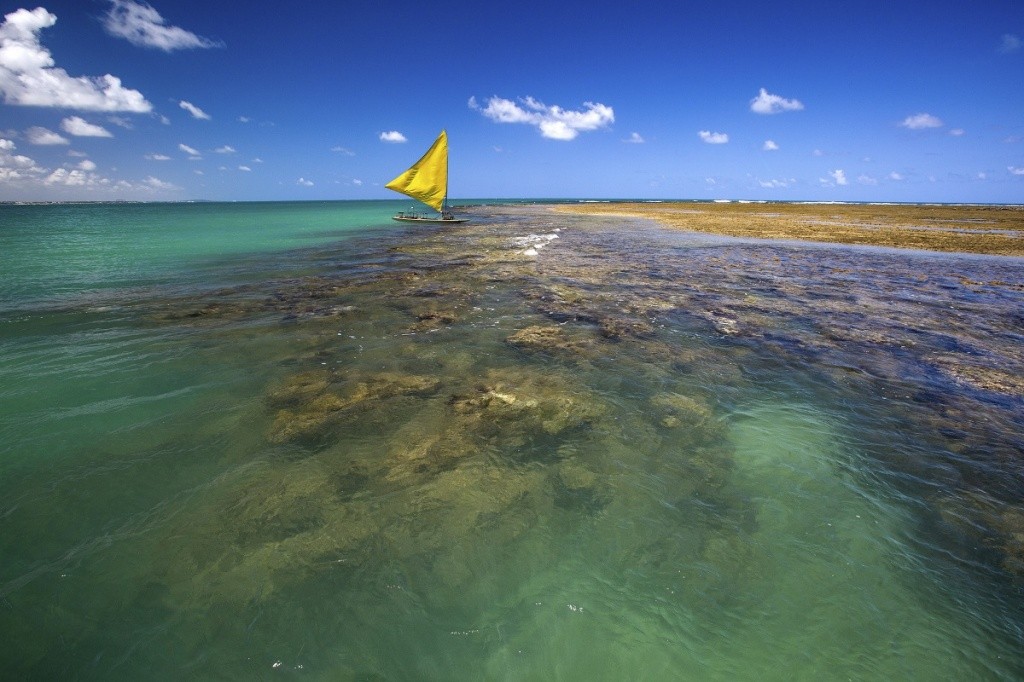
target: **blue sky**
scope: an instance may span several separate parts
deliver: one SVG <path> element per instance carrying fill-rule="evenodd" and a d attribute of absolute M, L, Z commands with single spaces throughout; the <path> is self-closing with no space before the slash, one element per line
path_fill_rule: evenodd
<path fill-rule="evenodd" d="M 0 33 L 0 200 L 235 200 L 399 198 L 382 186 L 419 157 L 443 127 L 448 130 L 451 152 L 450 194 L 454 198 L 548 197 L 993 202 L 1024 203 L 1024 2 L 1013 0 L 946 1 L 686 2 L 403 2 L 164 0 L 62 0 L 23 4 L 2 1 Z"/>

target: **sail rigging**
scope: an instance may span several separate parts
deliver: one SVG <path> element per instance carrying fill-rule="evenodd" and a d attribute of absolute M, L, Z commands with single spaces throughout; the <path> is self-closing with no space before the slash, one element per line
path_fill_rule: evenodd
<path fill-rule="evenodd" d="M 443 212 L 447 193 L 448 159 L 448 147 L 446 131 L 442 130 L 440 134 L 433 144 L 422 157 L 407 170 L 385 185 L 385 187 L 418 200 L 440 212 Z"/>

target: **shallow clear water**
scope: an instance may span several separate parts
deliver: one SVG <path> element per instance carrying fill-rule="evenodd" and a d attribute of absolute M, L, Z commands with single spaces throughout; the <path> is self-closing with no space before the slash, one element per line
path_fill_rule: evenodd
<path fill-rule="evenodd" d="M 4 270 L 0 338 L 0 670 L 15 678 L 145 679 L 302 677 L 316 679 L 1015 679 L 1024 674 L 1022 402 L 1024 271 L 1019 260 L 734 241 L 660 230 L 650 225 L 552 214 L 543 207 L 475 207 L 458 230 L 392 228 L 387 204 L 322 204 L 0 207 L 0 252 Z"/>

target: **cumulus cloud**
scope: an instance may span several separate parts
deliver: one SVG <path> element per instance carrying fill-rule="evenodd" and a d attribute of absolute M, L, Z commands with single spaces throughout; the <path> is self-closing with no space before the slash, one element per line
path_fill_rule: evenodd
<path fill-rule="evenodd" d="M 87 172 L 77 169 L 70 170 L 65 168 L 60 168 L 55 170 L 43 180 L 44 184 L 71 187 L 84 187 L 95 182 L 94 175 L 92 178 Z"/>
<path fill-rule="evenodd" d="M 239 171 L 250 172 L 253 170 L 249 167 L 244 165 L 239 165 L 238 168 Z"/>
<path fill-rule="evenodd" d="M 765 151 L 774 151 L 779 149 L 779 146 L 772 140 L 766 140 L 763 145 L 762 149 Z"/>
<path fill-rule="evenodd" d="M 645 141 L 643 137 L 638 133 L 632 132 L 629 138 L 624 139 L 623 142 L 637 144 L 643 144 Z"/>
<path fill-rule="evenodd" d="M 148 160 L 163 161 L 167 161 L 171 159 L 169 156 L 161 154 L 147 154 L 144 158 Z"/>
<path fill-rule="evenodd" d="M 64 108 L 91 111 L 119 111 L 145 113 L 152 111 L 152 106 L 139 91 L 123 87 L 120 79 L 109 74 L 98 77 L 72 77 L 63 69 L 56 67 L 52 54 L 39 42 L 39 32 L 56 24 L 57 16 L 38 6 L 35 10 L 20 9 L 5 15 L 5 21 L 0 26 L 0 90 L 6 103 L 16 105 Z"/>
<path fill-rule="evenodd" d="M 407 141 L 407 139 L 403 134 L 398 131 L 388 131 L 380 133 L 379 140 L 390 143 L 403 143 Z"/>
<path fill-rule="evenodd" d="M 878 180 L 875 178 L 866 174 L 861 174 L 857 179 L 859 183 L 865 185 L 874 186 L 878 184 Z"/>
<path fill-rule="evenodd" d="M 225 154 L 232 154 L 237 151 L 229 145 L 225 145 L 220 147 L 215 150 L 216 153 Z"/>
<path fill-rule="evenodd" d="M 1000 52 L 1006 54 L 1012 53 L 1018 51 L 1022 46 L 1022 41 L 1020 37 L 1014 34 L 1005 34 L 1001 36 L 999 50 Z"/>
<path fill-rule="evenodd" d="M 943 122 L 939 118 L 927 113 L 921 113 L 909 116 L 900 123 L 900 126 L 913 130 L 943 127 Z"/>
<path fill-rule="evenodd" d="M 193 148 L 180 142 L 178 146 L 179 150 L 189 155 L 194 158 L 200 158 L 201 156 L 200 152 Z"/>
<path fill-rule="evenodd" d="M 202 37 L 179 27 L 166 25 L 166 20 L 149 4 L 132 0 L 111 0 L 112 5 L 104 18 L 104 26 L 111 35 L 123 38 L 137 46 L 154 48 L 169 52 L 173 50 L 224 47 L 223 43 Z"/>
<path fill-rule="evenodd" d="M 77 168 L 84 171 L 92 171 L 96 169 L 97 165 L 92 161 L 88 159 L 84 159 L 78 164 Z"/>
<path fill-rule="evenodd" d="M 69 140 L 58 133 L 54 132 L 42 127 L 30 127 L 26 132 L 26 137 L 29 143 L 35 145 L 64 145 L 69 144 Z"/>
<path fill-rule="evenodd" d="M 1024 167 L 1008 166 L 1008 170 L 1011 174 L 1020 176 L 1024 176 Z"/>
<path fill-rule="evenodd" d="M 153 176 L 148 176 L 143 182 L 144 185 L 150 188 L 158 190 L 171 191 L 180 189 L 180 188 L 171 183 L 163 181 Z"/>
<path fill-rule="evenodd" d="M 301 186 L 310 187 L 314 186 L 313 182 L 304 178 L 300 177 L 296 184 Z"/>
<path fill-rule="evenodd" d="M 902 174 L 892 170 L 888 176 L 889 180 L 900 181 L 905 179 Z"/>
<path fill-rule="evenodd" d="M 788 179 L 773 179 L 765 181 L 766 180 L 757 180 L 760 187 L 768 189 L 771 188 L 787 188 L 796 181 L 793 177 Z"/>
<path fill-rule="evenodd" d="M 22 181 L 38 179 L 46 170 L 38 166 L 34 160 L 29 157 L 13 153 L 17 150 L 14 142 L 8 139 L 0 139 L 0 182 L 16 184 Z"/>
<path fill-rule="evenodd" d="M 761 88 L 758 95 L 750 101 L 750 110 L 755 113 L 764 114 L 775 114 L 787 111 L 794 111 L 804 109 L 804 105 L 798 100 L 794 99 L 786 99 L 780 96 L 768 93 L 765 88 Z"/>
<path fill-rule="evenodd" d="M 135 129 L 132 123 L 129 119 L 121 116 L 108 116 L 107 119 L 109 122 L 125 129 L 131 130 Z"/>
<path fill-rule="evenodd" d="M 101 126 L 89 123 L 80 117 L 74 116 L 63 119 L 61 123 L 61 128 L 69 134 L 81 137 L 114 137 L 111 133 Z"/>
<path fill-rule="evenodd" d="M 951 129 L 949 132 L 950 135 L 960 137 L 958 136 L 963 136 L 965 134 L 965 130 L 961 128 L 957 128 L 955 129 Z"/>
<path fill-rule="evenodd" d="M 843 186 L 847 185 L 848 181 L 845 175 L 845 172 L 841 169 L 837 169 L 829 173 L 836 185 Z"/>
<path fill-rule="evenodd" d="M 606 127 L 615 121 L 613 108 L 600 103 L 584 102 L 582 111 L 567 110 L 556 105 L 548 106 L 532 97 L 520 98 L 519 103 L 495 96 L 487 100 L 486 106 L 481 107 L 473 96 L 469 99 L 468 106 L 494 121 L 500 123 L 519 123 L 536 126 L 544 138 L 567 141 L 575 139 L 581 132 L 591 131 Z"/>
<path fill-rule="evenodd" d="M 729 140 L 728 135 L 724 133 L 713 132 L 705 130 L 697 132 L 699 136 L 705 143 L 712 144 L 726 144 Z"/>
<path fill-rule="evenodd" d="M 187 101 L 183 100 L 179 102 L 179 107 L 189 112 L 195 119 L 206 120 L 211 120 L 211 117 L 199 107 Z"/>

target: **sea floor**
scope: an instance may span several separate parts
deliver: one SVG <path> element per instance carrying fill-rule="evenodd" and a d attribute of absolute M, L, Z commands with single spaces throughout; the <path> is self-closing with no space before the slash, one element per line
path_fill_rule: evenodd
<path fill-rule="evenodd" d="M 465 226 L 408 230 L 400 241 L 378 235 L 298 252 L 272 276 L 198 292 L 152 288 L 7 320 L 22 333 L 8 360 L 4 429 L 25 456 L 4 462 L 0 533 L 0 669 L 17 678 L 142 679 L 220 678 L 577 680 L 1018 679 L 1024 675 L 1024 260 L 735 239 L 665 230 L 641 221 L 560 214 L 543 207 L 474 207 Z"/>

